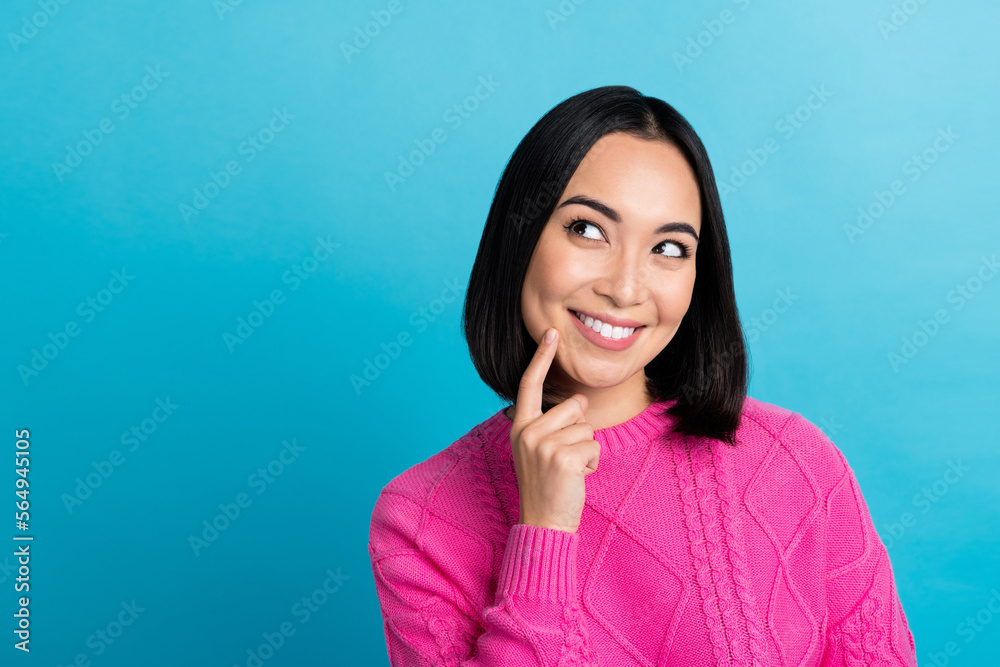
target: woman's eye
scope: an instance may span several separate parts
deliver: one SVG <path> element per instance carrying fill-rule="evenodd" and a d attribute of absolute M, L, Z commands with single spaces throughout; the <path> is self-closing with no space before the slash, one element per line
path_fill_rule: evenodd
<path fill-rule="evenodd" d="M 595 224 L 585 220 L 573 220 L 565 227 L 569 232 L 574 235 L 601 241 L 603 238 L 599 229 Z M 585 230 L 589 227 L 595 231 L 590 235 L 587 235 Z M 580 233 L 580 230 L 584 230 L 584 233 Z"/>
<path fill-rule="evenodd" d="M 667 257 L 685 258 L 689 256 L 689 250 L 684 244 L 674 241 L 665 241 L 656 247 L 664 247 L 666 250 L 662 253 L 657 253 Z"/>
<path fill-rule="evenodd" d="M 582 219 L 574 219 L 563 227 L 570 235 L 599 241 L 603 240 L 603 235 L 599 227 L 595 224 L 589 221 Z M 676 258 L 688 258 L 690 255 L 690 250 L 688 246 L 679 241 L 664 241 L 653 248 L 664 248 L 664 253 L 657 252 L 654 254 L 659 254 L 665 257 Z M 588 228 L 593 230 L 589 235 L 587 232 Z"/>

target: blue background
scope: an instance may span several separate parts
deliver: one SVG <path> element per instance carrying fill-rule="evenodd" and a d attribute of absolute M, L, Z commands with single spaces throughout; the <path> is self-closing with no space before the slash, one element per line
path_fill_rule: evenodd
<path fill-rule="evenodd" d="M 284 622 L 296 629 L 265 665 L 388 664 L 366 547 L 374 498 L 390 478 L 445 447 L 502 406 L 472 368 L 458 324 L 465 287 L 497 180 L 516 143 L 548 109 L 576 92 L 621 83 L 672 103 L 700 132 L 720 182 L 738 184 L 724 199 L 741 314 L 751 343 L 754 397 L 801 413 L 826 431 L 852 464 L 891 560 L 922 665 L 953 640 L 960 651 L 949 664 L 984 665 L 1000 643 L 1000 618 L 967 639 L 956 626 L 985 607 L 1000 584 L 1000 492 L 996 424 L 1000 283 L 983 264 L 1000 250 L 996 196 L 1000 47 L 994 38 L 1000 7 L 987 2 L 698 3 L 509 2 L 483 7 L 457 3 L 364 2 L 241 3 L 222 12 L 212 1 L 95 3 L 15 0 L 0 8 L 0 283 L 3 314 L 0 395 L 4 458 L 2 541 L 13 545 L 14 430 L 31 429 L 32 653 L 13 650 L 13 546 L 0 550 L 3 664 L 69 664 L 82 653 L 96 665 L 238 665 Z M 244 493 L 251 503 L 199 550 L 190 543 L 222 510 Z M 111 645 L 92 638 L 133 601 L 142 611 Z M 226 338 L 276 289 L 283 301 L 235 343 Z M 848 226 L 898 182 L 903 191 L 852 239 Z M 320 590 L 331 571 L 341 583 L 305 620 L 297 603 Z M 104 118 L 113 128 L 70 170 L 71 150 L 94 136 Z M 439 128 L 445 138 L 411 170 L 399 166 Z M 145 424 L 145 440 L 131 452 L 121 436 Z M 286 441 L 302 448 L 290 463 L 275 464 Z M 377 357 L 405 332 L 411 336 L 396 356 Z M 318 238 L 338 246 L 313 263 Z M 934 162 L 922 170 L 907 162 L 925 152 Z M 747 163 L 770 140 L 766 163 Z M 119 450 L 109 477 L 95 472 Z M 379 360 L 368 384 L 351 383 Z M 164 420 L 156 399 L 177 405 Z M 104 299 L 101 312 L 87 310 L 86 299 Z M 70 321 L 78 333 L 56 345 Z M 271 483 L 254 474 L 272 465 Z M 385 173 L 407 174 L 390 187 Z M 123 288 L 113 270 L 133 276 Z"/>

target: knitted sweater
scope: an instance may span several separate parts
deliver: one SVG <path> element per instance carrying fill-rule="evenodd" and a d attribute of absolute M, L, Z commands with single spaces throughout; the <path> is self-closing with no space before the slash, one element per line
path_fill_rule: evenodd
<path fill-rule="evenodd" d="M 502 409 L 437 454 L 399 474 L 383 488 L 375 504 L 370 527 L 369 550 L 390 664 L 394 667 L 440 666 L 763 667 L 916 666 L 915 647 L 898 597 L 887 551 L 876 533 L 856 479 L 841 452 L 822 431 L 799 414 L 747 397 L 734 447 L 713 439 L 682 436 L 672 432 L 676 417 L 662 414 L 674 401 L 655 402 L 627 422 L 594 431 L 601 448 L 599 469 L 586 478 L 586 501 L 577 533 L 519 524 L 518 486 L 510 448 L 510 419 Z"/>

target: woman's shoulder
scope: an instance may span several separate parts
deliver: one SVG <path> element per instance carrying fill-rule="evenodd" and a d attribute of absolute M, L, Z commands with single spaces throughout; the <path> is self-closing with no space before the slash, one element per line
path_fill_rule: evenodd
<path fill-rule="evenodd" d="M 740 428 L 749 427 L 750 430 L 758 429 L 776 436 L 785 424 L 797 413 L 785 408 L 759 400 L 750 396 L 745 396 L 742 411 L 742 418 Z"/>
<path fill-rule="evenodd" d="M 780 458 L 789 459 L 819 486 L 828 490 L 838 483 L 848 468 L 846 457 L 821 428 L 798 412 L 747 396 L 744 402 L 742 417 L 738 432 L 739 444 L 755 444 L 766 450 L 768 459 Z"/>
<path fill-rule="evenodd" d="M 506 419 L 499 409 L 492 416 L 477 424 L 444 448 L 423 460 L 411 465 L 391 479 L 380 491 L 373 510 L 372 524 L 405 521 L 415 530 L 425 512 L 430 512 L 468 528 L 475 530 L 478 523 L 477 509 L 486 492 L 490 492 L 490 474 L 483 453 L 484 432 L 499 419 Z"/>
<path fill-rule="evenodd" d="M 488 436 L 492 426 L 499 426 L 498 422 L 504 417 L 501 410 L 474 426 L 447 446 L 421 461 L 410 466 L 390 480 L 382 490 L 400 492 L 425 498 L 453 471 L 458 463 L 480 452 L 482 448 L 483 439 Z"/>

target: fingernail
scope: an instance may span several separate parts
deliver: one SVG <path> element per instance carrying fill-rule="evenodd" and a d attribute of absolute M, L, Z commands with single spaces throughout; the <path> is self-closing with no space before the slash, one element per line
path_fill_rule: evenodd
<path fill-rule="evenodd" d="M 551 328 L 546 331 L 543 337 L 543 343 L 549 343 L 554 340 L 556 333 L 556 329 Z"/>

